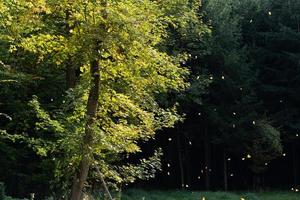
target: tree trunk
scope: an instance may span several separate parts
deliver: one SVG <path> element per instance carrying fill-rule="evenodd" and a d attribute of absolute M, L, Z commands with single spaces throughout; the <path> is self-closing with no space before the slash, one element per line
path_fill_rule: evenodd
<path fill-rule="evenodd" d="M 224 190 L 227 191 L 228 189 L 228 175 L 227 177 L 228 173 L 228 169 L 226 155 L 226 150 L 224 147 L 223 158 L 223 163 L 224 169 L 223 167 L 224 172 L 223 170 L 224 185 Z"/>
<path fill-rule="evenodd" d="M 72 59 L 69 59 L 66 65 L 66 85 L 67 89 L 74 88 L 76 84 L 76 71 L 71 60 Z"/>
<path fill-rule="evenodd" d="M 210 139 L 208 133 L 208 129 L 209 128 L 205 127 L 204 134 L 204 145 L 205 161 L 205 184 L 206 190 L 210 190 L 210 176 L 211 164 L 210 160 L 211 158 L 211 152 Z"/>
<path fill-rule="evenodd" d="M 184 149 L 185 161 L 184 159 L 185 167 L 186 181 L 185 185 L 186 183 L 185 187 L 188 188 L 186 187 L 191 187 L 191 173 L 190 160 L 189 145 L 187 145 L 186 141 L 184 144 Z M 187 141 L 188 143 L 191 141 Z"/>
<path fill-rule="evenodd" d="M 185 187 L 184 169 L 182 156 L 182 152 L 180 138 L 180 134 L 178 130 L 176 135 L 177 137 L 177 148 L 178 158 L 180 170 L 181 180 L 181 186 L 182 188 Z"/>
<path fill-rule="evenodd" d="M 261 175 L 256 173 L 254 173 L 253 178 L 253 187 L 254 191 L 259 192 L 263 191 L 262 190 Z"/>
<path fill-rule="evenodd" d="M 297 142 L 293 141 L 292 149 L 293 163 L 293 183 L 295 187 L 298 186 L 298 180 L 297 182 L 298 176 L 298 171 L 297 154 L 296 155 L 297 148 L 296 143 Z"/>
<path fill-rule="evenodd" d="M 253 175 L 253 190 L 257 192 L 258 190 L 258 180 L 257 175 L 255 172 Z"/>
<path fill-rule="evenodd" d="M 93 127 L 95 120 L 98 104 L 100 85 L 99 65 L 98 61 L 93 61 L 91 64 L 90 69 L 92 80 L 92 85 L 90 89 L 89 94 L 87 105 L 87 120 L 85 128 L 85 131 L 82 142 L 82 156 L 80 164 L 79 170 L 74 179 L 70 200 L 80 200 L 84 186 L 84 184 L 87 178 L 91 161 L 92 153 L 91 148 L 93 141 Z"/>
<path fill-rule="evenodd" d="M 69 58 L 66 64 L 66 87 L 67 89 L 74 88 L 76 84 L 76 71 L 71 58 Z M 68 10 L 65 12 L 66 18 L 66 25 L 65 23 L 66 35 L 69 36 L 70 36 L 70 33 L 71 27 L 70 27 L 68 22 L 70 17 L 70 10 Z"/>

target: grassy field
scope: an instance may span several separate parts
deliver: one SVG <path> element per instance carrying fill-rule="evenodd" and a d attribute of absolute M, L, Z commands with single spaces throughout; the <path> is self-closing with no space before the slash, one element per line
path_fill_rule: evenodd
<path fill-rule="evenodd" d="M 180 191 L 148 191 L 134 190 L 130 190 L 123 194 L 122 200 L 300 200 L 300 193 L 286 192 L 276 192 L 254 193 L 236 193 L 214 192 L 202 192 Z"/>

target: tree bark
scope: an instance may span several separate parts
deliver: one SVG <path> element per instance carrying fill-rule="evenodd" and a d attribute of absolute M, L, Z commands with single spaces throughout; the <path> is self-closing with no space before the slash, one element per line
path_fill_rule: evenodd
<path fill-rule="evenodd" d="M 226 150 L 224 147 L 223 156 L 223 161 L 224 169 L 223 174 L 224 178 L 223 176 L 224 180 L 224 190 L 227 191 L 228 189 L 228 178 L 227 173 L 228 175 L 228 169 L 226 155 Z"/>
<path fill-rule="evenodd" d="M 66 85 L 67 89 L 74 88 L 75 88 L 76 82 L 76 71 L 71 60 L 72 59 L 69 59 L 66 65 Z"/>
<path fill-rule="evenodd" d="M 297 182 L 298 176 L 298 169 L 297 156 L 296 152 L 297 148 L 296 143 L 297 142 L 293 141 L 292 149 L 293 155 L 292 154 L 293 158 L 293 182 L 294 186 L 298 186 L 298 180 Z"/>
<path fill-rule="evenodd" d="M 204 134 L 204 145 L 205 161 L 205 184 L 206 190 L 210 190 L 210 176 L 211 164 L 210 160 L 211 158 L 211 152 L 210 139 L 208 133 L 208 129 L 209 128 L 205 127 Z"/>
<path fill-rule="evenodd" d="M 186 181 L 185 186 L 186 188 L 188 187 L 186 186 L 191 187 L 191 173 L 190 160 L 189 145 L 187 145 L 186 141 L 184 144 L 184 149 L 185 161 L 184 159 L 185 163 L 185 167 Z M 188 143 L 191 141 L 187 141 Z"/>
<path fill-rule="evenodd" d="M 74 88 L 76 84 L 76 70 L 74 66 L 71 58 L 69 58 L 66 64 L 66 87 L 67 89 Z M 71 27 L 70 27 L 68 22 L 71 14 L 70 11 L 71 10 L 66 10 L 65 14 L 66 16 L 66 25 L 65 23 L 66 35 L 69 36 L 70 36 L 70 33 Z"/>
<path fill-rule="evenodd" d="M 182 188 L 185 187 L 185 179 L 184 168 L 183 163 L 182 152 L 179 131 L 178 130 L 176 135 L 177 137 L 177 148 L 178 158 L 180 170 L 181 182 L 181 186 Z"/>
<path fill-rule="evenodd" d="M 257 192 L 261 192 L 262 190 L 261 178 L 261 174 L 254 173 L 253 178 L 253 190 Z"/>
<path fill-rule="evenodd" d="M 98 103 L 100 88 L 100 74 L 99 65 L 98 61 L 92 61 L 91 64 L 90 69 L 92 81 L 87 104 L 87 110 L 86 117 L 87 115 L 87 120 L 85 128 L 85 131 L 82 142 L 82 156 L 78 173 L 75 176 L 72 188 L 70 200 L 80 200 L 84 186 L 84 184 L 87 178 L 91 161 L 92 154 L 91 147 L 92 146 L 94 133 L 93 132 L 93 127 L 95 120 L 96 114 L 98 107 Z"/>

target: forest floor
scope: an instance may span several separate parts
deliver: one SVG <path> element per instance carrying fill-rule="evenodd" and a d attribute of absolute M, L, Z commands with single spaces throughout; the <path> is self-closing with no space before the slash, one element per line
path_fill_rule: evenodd
<path fill-rule="evenodd" d="M 202 192 L 180 191 L 150 191 L 134 190 L 130 190 L 122 195 L 122 200 L 300 200 L 300 193 L 290 192 L 273 192 L 251 193 L 238 193 L 216 192 Z"/>

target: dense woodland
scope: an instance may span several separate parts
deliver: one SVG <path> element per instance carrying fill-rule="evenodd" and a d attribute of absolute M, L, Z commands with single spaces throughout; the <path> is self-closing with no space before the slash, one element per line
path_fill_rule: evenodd
<path fill-rule="evenodd" d="M 300 178 L 300 0 L 201 0 L 75 0 L 0 0 L 0 182 L 4 182 L 7 195 L 23 198 L 34 192 L 37 200 L 51 196 L 55 199 L 65 199 L 80 200 L 83 194 L 101 193 L 106 195 L 120 193 L 128 188 L 147 188 L 199 190 L 270 190 L 274 189 L 299 191 Z"/>

